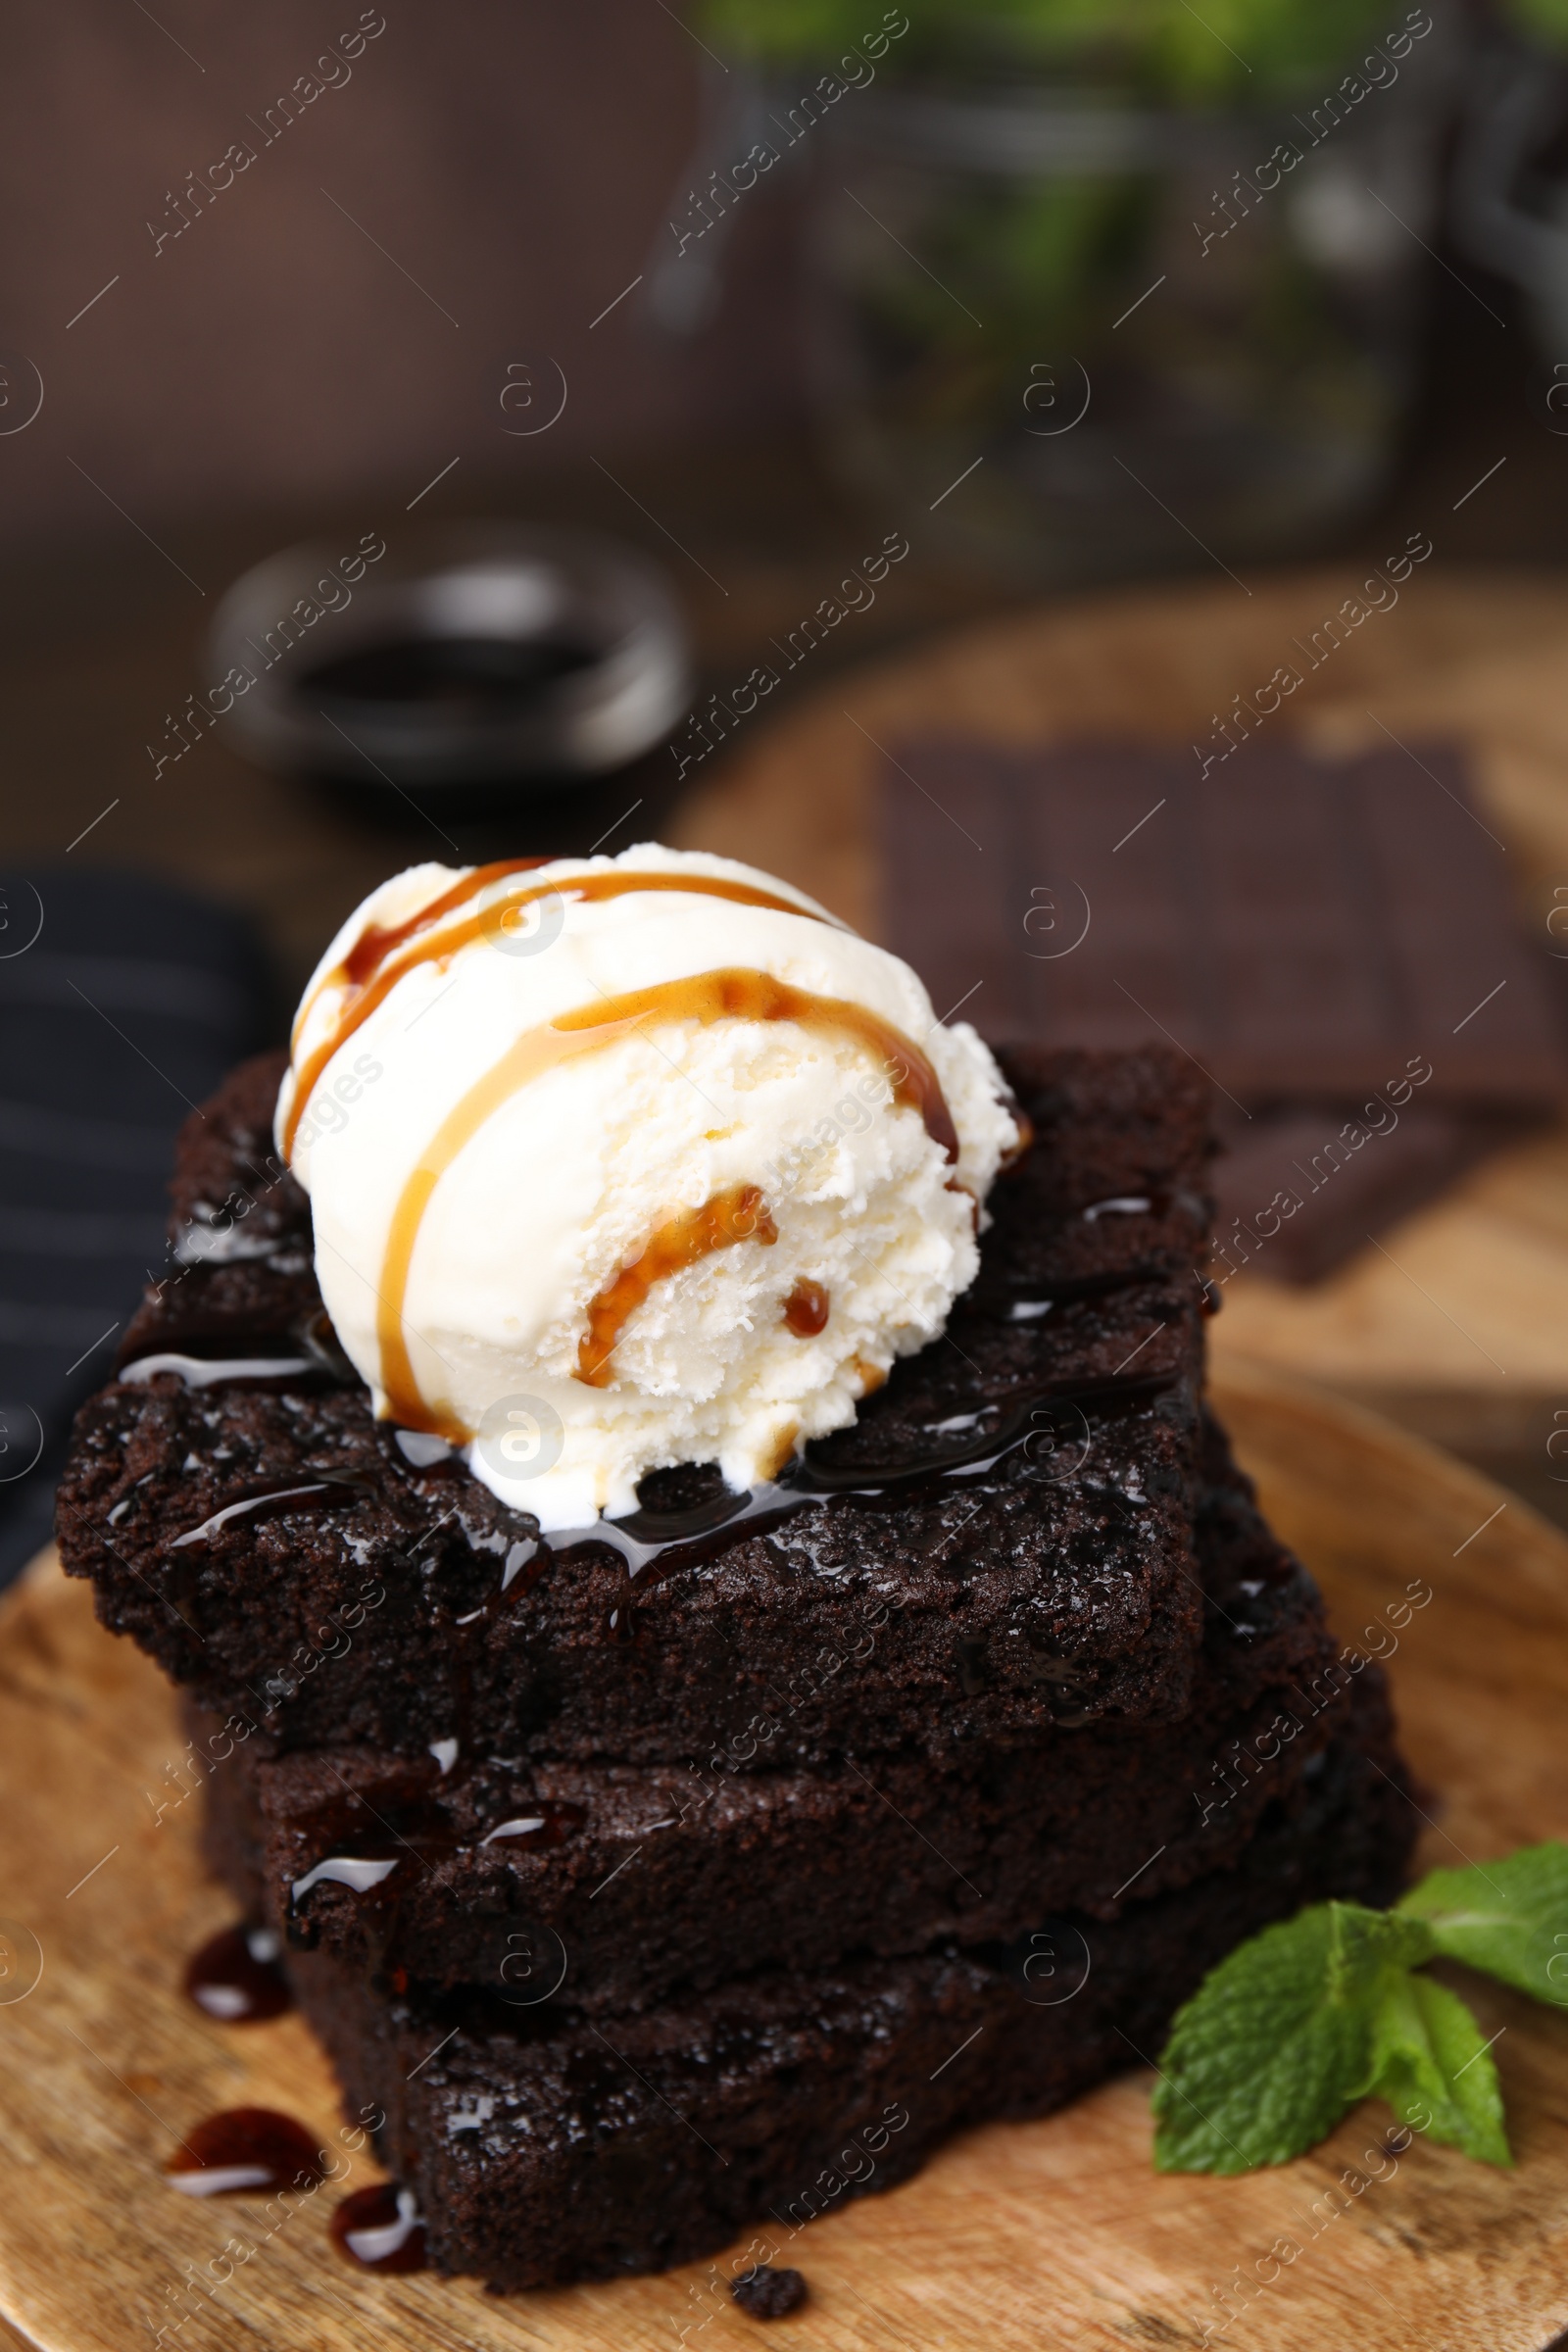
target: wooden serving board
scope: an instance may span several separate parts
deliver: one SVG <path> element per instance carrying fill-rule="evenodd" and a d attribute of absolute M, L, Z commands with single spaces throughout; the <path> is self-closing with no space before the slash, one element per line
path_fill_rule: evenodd
<path fill-rule="evenodd" d="M 1263 678 L 1361 581 L 1368 566 L 1349 562 L 1237 583 L 1193 581 L 1073 598 L 976 626 L 804 691 L 774 721 L 752 720 L 679 813 L 674 839 L 756 862 L 798 883 L 871 936 L 886 935 L 875 807 L 882 746 L 932 732 L 1010 745 L 1103 737 L 1180 748 L 1210 741 L 1213 715 Z M 1308 1291 L 1249 1275 L 1230 1286 L 1213 1348 L 1303 1373 L 1444 1443 L 1532 1457 L 1544 1475 L 1557 1407 L 1568 1407 L 1568 1129 L 1500 1154 Z M 1396 609 L 1374 617 L 1311 673 L 1278 720 L 1326 753 L 1446 735 L 1466 747 L 1487 823 L 1507 847 L 1501 863 L 1526 933 L 1556 954 L 1568 944 L 1545 926 L 1568 898 L 1568 699 L 1562 665 L 1568 588 L 1554 578 L 1432 565 L 1409 580 Z"/>
<path fill-rule="evenodd" d="M 162 2160 L 191 2125 L 220 2107 L 263 2103 L 298 2117 L 326 2140 L 339 2123 L 332 2078 L 299 2019 L 224 2028 L 193 2011 L 178 1990 L 183 1959 L 230 1911 L 198 1867 L 195 1799 L 178 1804 L 180 1740 L 171 1692 L 148 1660 L 95 1626 L 88 1593 L 44 1559 L 0 1612 L 0 1783 L 8 1791 L 0 1874 L 0 2338 L 56 2352 L 118 2352 L 156 2340 L 184 2352 L 347 2352 L 373 2342 L 398 2352 L 675 2351 L 681 2340 L 710 2352 L 755 2340 L 756 2326 L 712 2289 L 731 2257 L 655 2278 L 496 2300 L 471 2279 L 370 2278 L 334 2255 L 323 2225 L 339 2184 L 309 2200 L 222 2285 L 224 2240 L 266 2230 L 261 2199 L 185 2200 L 162 2181 Z M 1391 2119 L 1369 2102 L 1308 2158 L 1236 2181 L 1153 2175 L 1146 2073 L 1128 2075 L 1039 2125 L 988 2127 L 949 2146 L 911 2182 L 813 2222 L 785 2256 L 808 2277 L 811 2301 L 766 2339 L 818 2352 L 895 2352 L 987 2342 L 999 2352 L 1226 2342 L 1242 2352 L 1441 2346 L 1444 2352 L 1536 2352 L 1568 2324 L 1568 2019 L 1456 1971 L 1495 2045 L 1519 2169 L 1503 2174 L 1419 2141 L 1393 2165 L 1377 2146 Z M 1484 1858 L 1567 1828 L 1561 1761 L 1564 1663 L 1568 1656 L 1568 1542 L 1475 1474 L 1342 1402 L 1256 1372 L 1225 1378 L 1216 1394 L 1272 1517 L 1322 1579 L 1339 1632 L 1353 1641 L 1418 1577 L 1434 1593 L 1398 1636 L 1392 1670 L 1410 1758 L 1434 1791 L 1422 1864 Z M 376 2177 L 356 2157 L 346 2185 Z"/>

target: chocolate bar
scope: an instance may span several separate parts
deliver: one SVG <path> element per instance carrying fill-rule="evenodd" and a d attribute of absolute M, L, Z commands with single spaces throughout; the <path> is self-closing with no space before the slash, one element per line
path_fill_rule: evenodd
<path fill-rule="evenodd" d="M 1420 1102 L 1552 1110 L 1568 1097 L 1568 1061 L 1542 975 L 1514 932 L 1502 847 L 1475 810 L 1460 754 L 1448 743 L 1381 747 L 1346 760 L 1317 760 L 1292 743 L 1246 745 L 1203 774 L 1189 755 L 1100 743 L 1024 752 L 934 738 L 899 746 L 882 786 L 883 937 L 919 970 L 940 1008 L 957 1004 L 988 1038 L 1114 1050 L 1160 1039 L 1181 1051 L 1246 1112 L 1309 1099 L 1352 1105 L 1425 1063 Z"/>

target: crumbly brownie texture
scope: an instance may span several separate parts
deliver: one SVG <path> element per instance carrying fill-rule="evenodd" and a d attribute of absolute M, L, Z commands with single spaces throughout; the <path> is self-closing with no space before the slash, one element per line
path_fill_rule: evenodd
<path fill-rule="evenodd" d="M 1140 1900 L 1235 1861 L 1267 1807 L 1288 1815 L 1304 1801 L 1307 1767 L 1348 1720 L 1349 1675 L 1338 1669 L 1311 1580 L 1270 1535 L 1216 1439 L 1215 1474 L 1198 1524 L 1206 1629 L 1192 1712 L 1177 1726 L 1105 1725 L 1044 1733 L 1030 1748 L 966 1757 L 941 1773 L 918 1753 L 846 1764 L 831 1774 L 725 1772 L 721 1755 L 677 1771 L 611 1765 L 447 1763 L 357 1748 L 295 1751 L 275 1760 L 199 1728 L 198 1746 L 224 1759 L 209 1781 L 209 1860 L 290 1943 L 332 1953 L 381 1980 L 497 1986 L 533 1930 L 564 1955 L 571 2001 L 588 2011 L 636 2009 L 770 1965 L 816 1969 L 850 1952 L 891 1955 L 1012 1935 L 1021 1921 L 1067 1909 L 1114 1919 L 1133 1892 Z M 334 1855 L 393 1860 L 392 1874 L 370 1889 L 320 1880 L 295 1903 L 291 1887 Z M 492 1833 L 517 1822 L 539 1823 L 520 1838 Z"/>
<path fill-rule="evenodd" d="M 732 2298 L 749 2316 L 768 2320 L 786 2316 L 802 2306 L 808 2299 L 808 2289 L 803 2274 L 793 2269 L 776 2269 L 760 2263 L 733 2279 L 730 2288 Z"/>
<path fill-rule="evenodd" d="M 283 1747 L 357 1740 L 413 1754 L 454 1736 L 466 1753 L 676 1765 L 697 1754 L 810 1766 L 922 1744 L 937 1758 L 1100 1716 L 1169 1721 L 1189 1706 L 1203 1619 L 1190 1537 L 1198 1498 L 1207 1119 L 1200 1086 L 1175 1055 L 1024 1052 L 1007 1057 L 1007 1075 L 1037 1129 L 1034 1152 L 995 1189 L 980 1276 L 940 1342 L 902 1363 L 850 1429 L 812 1450 L 844 1475 L 930 1460 L 933 1426 L 978 1416 L 966 1442 L 978 1445 L 1041 1389 L 1119 1382 L 1113 1400 L 1063 1408 L 1051 1439 L 1012 1448 L 989 1474 L 956 1473 L 866 1496 L 832 1495 L 671 1573 L 645 1572 L 629 1592 L 620 1558 L 597 1544 L 555 1553 L 458 1463 L 418 1472 L 369 1414 L 366 1391 L 316 1377 L 190 1390 L 175 1374 L 109 1387 L 84 1408 L 60 1495 L 60 1542 L 67 1571 L 92 1577 L 103 1621 L 135 1637 L 208 1706 Z M 320 1302 L 296 1266 L 309 1242 L 309 1207 L 289 1177 L 269 1176 L 270 1107 L 282 1063 L 274 1055 L 245 1066 L 186 1133 L 175 1184 L 176 1250 L 236 1193 L 260 1203 L 237 1232 L 259 1254 L 192 1265 L 148 1298 L 128 1333 L 123 1360 L 166 1349 L 241 1356 L 307 1329 Z M 644 1507 L 676 1511 L 717 1491 L 716 1472 L 686 1470 L 644 1481 Z M 238 1515 L 194 1545 L 178 1542 L 229 1504 L 308 1485 L 322 1471 L 352 1483 Z"/>
<path fill-rule="evenodd" d="M 198 1353 L 229 1352 L 235 1335 L 292 1347 L 321 1310 L 308 1200 L 274 1149 L 271 1118 L 287 1056 L 270 1052 L 241 1064 L 179 1132 L 172 1176 L 169 1261 L 162 1279 L 151 1283 L 119 1349 L 119 1363 L 169 1348 Z"/>
<path fill-rule="evenodd" d="M 1313 1762 L 1306 1804 L 1293 1822 L 1265 1821 L 1236 1866 L 1129 1908 L 1109 1925 L 1083 1916 L 1049 1919 L 1004 1949 L 951 1951 L 736 1980 L 690 2005 L 594 2021 L 555 2005 L 510 2008 L 490 1995 L 409 1992 L 376 1999 L 357 1968 L 320 1952 L 285 1958 L 303 2009 L 337 2066 L 351 2114 L 373 2104 L 386 2114 L 378 2153 L 424 2214 L 432 2262 L 514 2289 L 668 2266 L 712 2251 L 755 2223 L 778 2261 L 807 2218 L 909 2176 L 947 2132 L 984 2120 L 1040 2116 L 1158 2047 L 1171 2013 L 1225 1951 L 1268 1922 L 1325 1895 L 1387 1902 L 1399 1885 L 1415 1818 L 1393 1779 L 1399 1773 L 1377 1690 L 1357 1689 L 1354 1728 Z"/>

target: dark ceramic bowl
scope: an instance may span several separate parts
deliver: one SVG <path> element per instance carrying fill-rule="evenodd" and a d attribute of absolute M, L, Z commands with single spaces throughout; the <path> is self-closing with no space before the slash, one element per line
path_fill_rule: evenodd
<path fill-rule="evenodd" d="M 318 542 L 287 549 L 250 570 L 228 590 L 215 617 L 209 648 L 214 676 L 224 681 L 222 719 L 238 747 L 261 766 L 352 788 L 357 796 L 412 796 L 422 809 L 460 814 L 559 803 L 648 763 L 688 707 L 692 684 L 685 625 L 662 574 L 629 549 L 588 533 L 474 523 L 403 531 L 389 544 L 372 531 L 351 547 Z"/>

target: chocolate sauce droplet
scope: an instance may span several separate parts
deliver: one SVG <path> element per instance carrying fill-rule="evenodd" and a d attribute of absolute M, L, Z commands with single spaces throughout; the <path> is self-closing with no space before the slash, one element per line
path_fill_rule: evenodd
<path fill-rule="evenodd" d="M 284 2186 L 316 2187 L 326 2178 L 320 2150 L 302 2125 L 286 2115 L 266 2108 L 243 2107 L 217 2113 L 192 2129 L 165 2168 L 170 2184 L 183 2193 L 201 2197 L 223 2194 L 269 2193 Z"/>
<path fill-rule="evenodd" d="M 417 2272 L 427 2266 L 425 2226 L 411 2192 L 387 2181 L 353 2192 L 336 2207 L 328 2227 L 332 2240 L 346 2259 L 368 2269 L 393 2273 Z"/>
<path fill-rule="evenodd" d="M 278 1962 L 279 1939 L 268 1929 L 241 1923 L 217 1934 L 199 1948 L 187 1964 L 182 1984 L 188 1997 L 211 2017 L 225 2022 L 252 2022 L 279 2015 L 292 2006 L 292 1994 Z"/>

